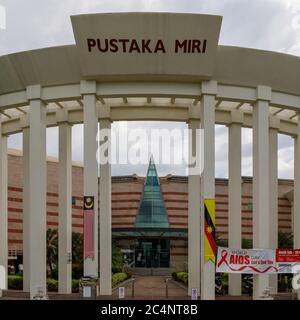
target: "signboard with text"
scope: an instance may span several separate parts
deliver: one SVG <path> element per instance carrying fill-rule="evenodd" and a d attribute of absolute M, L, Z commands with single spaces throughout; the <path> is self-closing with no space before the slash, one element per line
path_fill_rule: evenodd
<path fill-rule="evenodd" d="M 295 268 L 300 265 L 300 249 L 277 249 L 276 252 L 276 256 L 277 266 L 279 270 L 279 273 L 293 273 L 297 271 L 298 273 L 299 268 Z"/>
<path fill-rule="evenodd" d="M 276 265 L 275 256 L 275 250 L 253 249 L 236 249 L 224 248 L 218 247 L 217 266 L 217 272 L 226 273 L 232 273 L 255 274 L 277 273 L 278 270 Z"/>
<path fill-rule="evenodd" d="M 79 15 L 71 17 L 76 44 L 78 49 L 82 72 L 85 77 L 96 79 L 117 76 L 122 80 L 121 75 L 127 76 L 134 75 L 163 75 L 167 76 L 178 75 L 194 75 L 198 78 L 210 79 L 213 74 L 215 58 L 217 51 L 222 18 L 221 16 L 193 14 L 163 13 L 105 13 L 103 14 L 95 14 Z"/>
<path fill-rule="evenodd" d="M 227 273 L 257 274 L 264 274 L 295 273 L 299 272 L 300 266 L 300 249 L 276 249 L 278 250 L 270 249 L 235 249 L 218 247 L 218 251 L 216 268 L 216 272 Z"/>

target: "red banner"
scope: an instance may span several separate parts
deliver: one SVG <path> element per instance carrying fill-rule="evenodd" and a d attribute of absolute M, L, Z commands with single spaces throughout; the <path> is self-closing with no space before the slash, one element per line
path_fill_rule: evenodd
<path fill-rule="evenodd" d="M 89 258 L 94 259 L 94 197 L 90 196 L 91 197 L 84 197 L 84 251 L 84 259 Z"/>
<path fill-rule="evenodd" d="M 298 249 L 277 249 L 276 252 L 276 261 L 279 262 L 300 262 L 300 250 Z"/>

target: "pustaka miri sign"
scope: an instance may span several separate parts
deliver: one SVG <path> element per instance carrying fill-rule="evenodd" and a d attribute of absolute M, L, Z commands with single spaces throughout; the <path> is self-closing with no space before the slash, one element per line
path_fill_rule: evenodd
<path fill-rule="evenodd" d="M 179 76 L 194 75 L 196 79 L 210 79 L 213 74 L 215 58 L 217 53 L 222 17 L 218 16 L 193 14 L 159 13 L 111 13 L 107 14 L 98 14 L 80 15 L 71 17 L 76 44 L 79 55 L 82 73 L 88 79 L 110 79 L 116 77 L 122 81 L 122 76 L 129 81 L 131 76 L 141 79 L 143 75 L 152 75 L 156 79 L 160 78 L 168 80 Z"/>
<path fill-rule="evenodd" d="M 144 39 L 140 40 L 132 39 L 112 39 L 88 38 L 87 41 L 87 48 L 89 52 L 96 50 L 100 53 L 104 53 L 108 52 L 112 53 L 116 53 L 120 52 L 125 53 L 166 53 L 169 49 L 176 53 L 206 53 L 207 40 L 192 39 L 186 40 L 175 40 L 172 48 L 167 48 L 163 40 L 159 39 L 154 41 L 150 39 Z"/>

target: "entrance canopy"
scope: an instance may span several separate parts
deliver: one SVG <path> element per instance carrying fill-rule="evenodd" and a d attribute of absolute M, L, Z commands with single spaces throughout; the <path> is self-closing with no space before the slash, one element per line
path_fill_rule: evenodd
<path fill-rule="evenodd" d="M 174 237 L 179 238 L 186 238 L 188 234 L 187 229 L 183 228 L 142 228 L 134 227 L 132 228 L 113 228 L 112 233 L 113 237 L 118 238 L 124 237 L 143 238 L 170 238 Z"/>
<path fill-rule="evenodd" d="M 291 135 L 295 135 L 300 103 L 300 70 L 300 58 L 286 54 L 218 45 L 218 41 L 222 17 L 193 14 L 157 13 L 115 13 L 73 16 L 72 21 L 76 43 L 72 45 L 35 50 L 8 55 L 0 57 L 0 110 L 2 114 L 2 129 L 4 134 L 20 133 L 29 109 L 29 101 L 40 97 L 47 107 L 47 127 L 55 126 L 66 117 L 71 124 L 83 123 L 83 94 L 96 94 L 100 117 L 108 117 L 112 120 L 150 120 L 187 121 L 192 117 L 199 116 L 200 97 L 204 94 L 213 94 L 216 98 L 216 124 L 230 124 L 232 111 L 238 110 L 244 113 L 242 123 L 244 127 L 252 127 L 252 108 L 259 97 L 270 102 L 269 114 L 280 121 L 279 131 Z M 214 82 L 210 87 L 200 83 L 208 80 Z M 86 79 L 92 81 L 86 86 Z"/>

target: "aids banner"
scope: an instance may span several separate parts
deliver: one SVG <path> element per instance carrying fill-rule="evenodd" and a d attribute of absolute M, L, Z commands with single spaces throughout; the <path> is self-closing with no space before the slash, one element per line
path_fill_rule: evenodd
<path fill-rule="evenodd" d="M 291 273 L 298 273 L 300 269 L 300 249 L 279 249 L 275 250 L 269 249 L 235 249 L 219 247 L 217 257 L 216 272 L 225 273 L 254 274 L 268 274 Z"/>
<path fill-rule="evenodd" d="M 275 250 L 253 249 L 234 249 L 218 247 L 217 264 L 217 272 L 226 273 L 258 274 L 275 273 L 279 272 L 275 260 L 276 257 Z"/>

